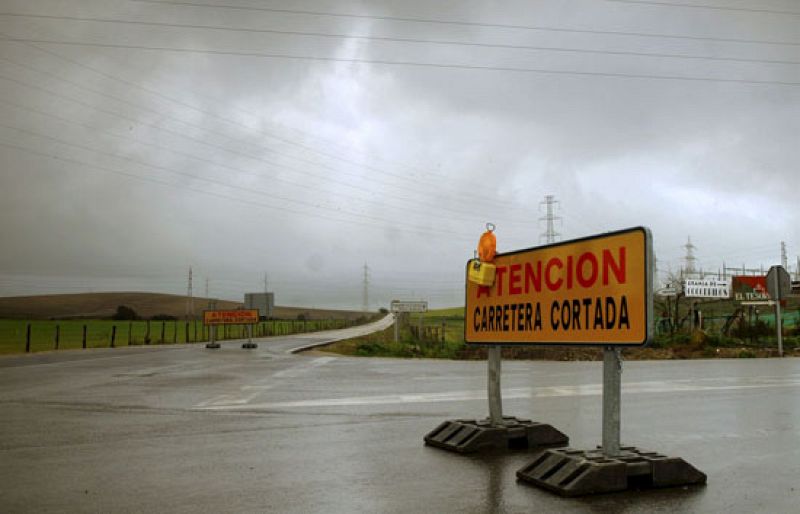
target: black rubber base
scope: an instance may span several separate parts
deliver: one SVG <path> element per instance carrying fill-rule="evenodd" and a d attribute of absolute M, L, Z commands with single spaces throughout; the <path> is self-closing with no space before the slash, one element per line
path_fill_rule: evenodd
<path fill-rule="evenodd" d="M 250 342 L 248 343 L 243 343 L 242 346 L 243 349 L 253 349 L 258 348 L 258 345 L 256 343 Z"/>
<path fill-rule="evenodd" d="M 645 451 L 632 447 L 624 447 L 619 456 L 611 457 L 605 456 L 601 450 L 585 451 L 563 448 L 546 450 L 535 459 L 532 463 L 517 471 L 518 479 L 535 485 L 563 496 L 577 496 L 622 491 L 630 489 L 658 488 L 702 484 L 706 484 L 707 476 L 682 459 Z"/>
<path fill-rule="evenodd" d="M 496 450 L 520 450 L 552 446 L 563 446 L 568 444 L 569 438 L 564 434 L 550 425 L 512 417 L 503 417 L 503 426 L 493 426 L 488 419 L 480 420 L 453 420 L 445 421 L 424 437 L 425 444 L 446 450 L 461 453 L 471 453 Z"/>
<path fill-rule="evenodd" d="M 220 344 L 215 342 L 216 343 L 207 343 L 205 347 L 209 349 L 218 349 L 220 348 Z"/>

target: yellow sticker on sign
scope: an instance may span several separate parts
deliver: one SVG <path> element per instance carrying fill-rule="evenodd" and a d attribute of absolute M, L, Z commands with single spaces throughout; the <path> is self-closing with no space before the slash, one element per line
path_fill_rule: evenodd
<path fill-rule="evenodd" d="M 497 344 L 548 345 L 640 346 L 647 343 L 652 333 L 652 239 L 648 229 L 640 227 L 521 251 L 499 254 L 495 258 L 495 283 L 491 286 L 482 286 L 466 280 L 465 341 L 470 344 L 492 345 Z"/>

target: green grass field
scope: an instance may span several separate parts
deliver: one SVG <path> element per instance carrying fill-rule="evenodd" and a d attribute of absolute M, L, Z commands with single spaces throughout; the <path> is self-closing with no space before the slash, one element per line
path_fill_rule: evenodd
<path fill-rule="evenodd" d="M 208 340 L 208 329 L 203 327 L 202 322 L 168 321 L 149 321 L 136 321 L 86 320 L 52 321 L 0 320 L 0 354 L 22 353 L 26 352 L 28 327 L 30 324 L 30 352 L 52 351 L 58 349 L 79 349 L 83 347 L 84 327 L 86 327 L 86 348 L 111 347 L 112 333 L 114 333 L 114 346 L 198 342 Z M 253 337 L 299 333 L 340 328 L 353 325 L 353 321 L 339 320 L 274 320 L 259 323 L 253 327 Z M 247 327 L 234 325 L 218 328 L 218 339 L 238 339 L 247 337 Z"/>

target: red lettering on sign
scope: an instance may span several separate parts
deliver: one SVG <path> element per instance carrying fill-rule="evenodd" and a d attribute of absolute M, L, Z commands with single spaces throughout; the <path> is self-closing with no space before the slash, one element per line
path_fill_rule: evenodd
<path fill-rule="evenodd" d="M 509 295 L 517 295 L 522 293 L 522 289 L 519 283 L 522 277 L 521 272 L 522 268 L 522 264 L 512 264 L 509 269 Z"/>
<path fill-rule="evenodd" d="M 609 271 L 612 271 L 618 284 L 622 284 L 626 283 L 626 247 L 619 247 L 619 258 L 615 261 L 611 251 L 607 250 L 603 250 L 603 275 L 602 277 L 603 285 L 609 285 Z"/>
<path fill-rule="evenodd" d="M 533 285 L 534 291 L 537 292 L 541 292 L 542 262 L 537 260 L 536 265 L 536 269 L 528 262 L 525 263 L 525 292 L 527 295 L 530 291 L 530 286 Z"/>
<path fill-rule="evenodd" d="M 496 269 L 496 278 L 495 278 L 497 285 L 497 296 L 503 296 L 503 277 L 508 268 L 504 266 L 498 266 Z"/>
<path fill-rule="evenodd" d="M 567 289 L 572 289 L 573 283 L 573 256 L 569 255 L 567 259 Z"/>
<path fill-rule="evenodd" d="M 577 279 L 581 287 L 588 288 L 593 286 L 597 279 L 598 275 L 598 262 L 596 256 L 590 252 L 585 252 L 578 258 L 577 265 Z M 590 266 L 588 278 L 585 272 L 587 262 Z"/>
<path fill-rule="evenodd" d="M 551 258 L 548 262 L 545 268 L 545 282 L 547 287 L 552 291 L 558 290 L 563 283 L 563 279 L 559 278 L 555 281 L 552 280 L 552 269 L 556 267 L 563 270 L 563 263 L 560 259 L 556 258 Z"/>

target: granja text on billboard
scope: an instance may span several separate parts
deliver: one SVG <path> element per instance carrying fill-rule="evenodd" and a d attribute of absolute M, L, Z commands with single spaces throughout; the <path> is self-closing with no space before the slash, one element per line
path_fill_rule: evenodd
<path fill-rule="evenodd" d="M 495 281 L 492 286 L 481 286 L 467 281 L 466 300 L 465 341 L 472 344 L 573 344 L 596 345 L 645 345 L 651 335 L 652 304 L 651 285 L 651 238 L 648 229 L 636 228 L 568 242 L 498 255 L 495 260 L 496 270 Z"/>

